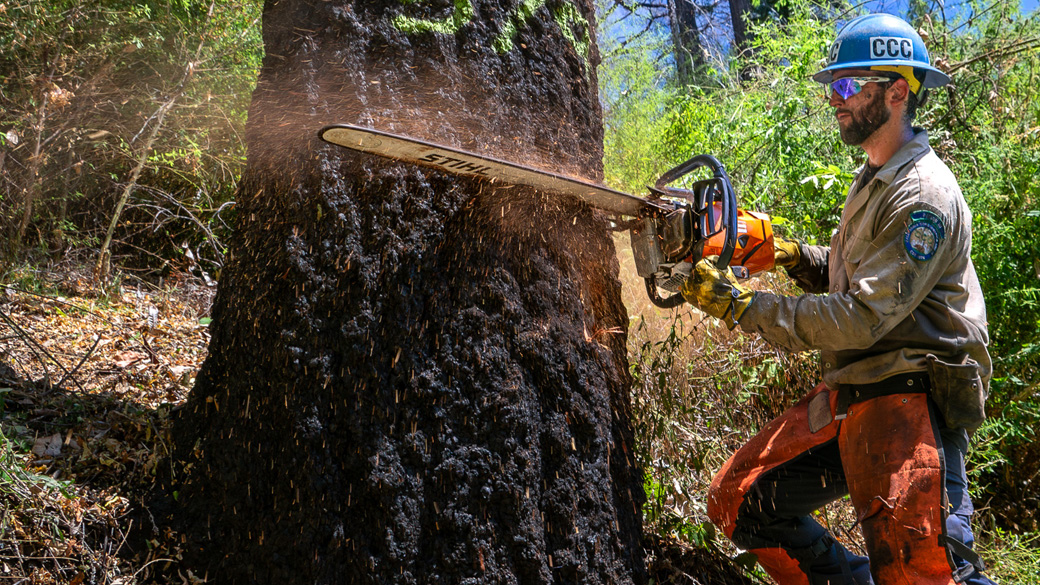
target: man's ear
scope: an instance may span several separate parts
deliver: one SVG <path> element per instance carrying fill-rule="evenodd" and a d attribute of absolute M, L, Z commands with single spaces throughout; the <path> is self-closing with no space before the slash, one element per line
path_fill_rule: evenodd
<path fill-rule="evenodd" d="M 890 87 L 889 99 L 893 105 L 897 105 L 906 101 L 910 91 L 908 83 L 904 78 L 900 77 L 894 81 Z"/>

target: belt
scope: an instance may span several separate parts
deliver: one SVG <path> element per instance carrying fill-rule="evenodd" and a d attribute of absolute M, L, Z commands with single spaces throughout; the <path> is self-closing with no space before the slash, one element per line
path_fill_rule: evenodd
<path fill-rule="evenodd" d="M 851 405 L 879 397 L 898 394 L 929 393 L 932 386 L 928 371 L 920 371 L 892 376 L 876 382 L 864 384 L 840 384 L 838 390 L 839 395 L 835 419 L 844 419 L 848 409 Z"/>

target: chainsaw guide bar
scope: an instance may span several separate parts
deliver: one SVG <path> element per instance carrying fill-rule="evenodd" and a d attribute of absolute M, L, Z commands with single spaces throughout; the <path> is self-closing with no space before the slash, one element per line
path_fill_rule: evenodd
<path fill-rule="evenodd" d="M 512 185 L 522 185 L 545 191 L 557 192 L 577 198 L 595 208 L 625 216 L 638 217 L 652 211 L 662 211 L 670 208 L 667 204 L 641 198 L 594 183 L 482 155 L 368 128 L 349 125 L 330 125 L 321 129 L 319 136 L 324 141 L 358 151 L 451 173 Z"/>
<path fill-rule="evenodd" d="M 679 291 L 699 260 L 710 257 L 721 270 L 733 266 L 743 277 L 772 268 L 774 263 L 773 238 L 769 216 L 737 208 L 736 193 L 721 162 L 707 154 L 696 155 L 663 174 L 650 189 L 652 197 L 644 199 L 591 182 L 445 146 L 363 127 L 339 124 L 323 127 L 318 135 L 324 141 L 353 150 L 448 173 L 481 179 L 507 187 L 524 186 L 577 198 L 594 208 L 633 219 L 622 223 L 629 231 L 636 271 L 645 281 L 648 298 L 659 308 L 674 308 L 686 302 Z M 712 170 L 711 178 L 689 182 L 688 176 L 701 167 Z M 661 298 L 659 288 L 675 294 Z M 688 186 L 680 188 L 672 185 L 681 180 Z"/>

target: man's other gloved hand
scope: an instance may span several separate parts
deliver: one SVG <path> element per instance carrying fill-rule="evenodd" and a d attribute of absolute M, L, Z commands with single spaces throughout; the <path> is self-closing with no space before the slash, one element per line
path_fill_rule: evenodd
<path fill-rule="evenodd" d="M 783 268 L 790 270 L 796 268 L 801 259 L 800 243 L 795 240 L 791 240 L 774 235 L 774 244 L 775 264 L 774 269 Z"/>
<path fill-rule="evenodd" d="M 734 328 L 747 308 L 754 301 L 755 293 L 740 286 L 736 278 L 728 267 L 724 272 L 715 266 L 714 259 L 705 258 L 697 263 L 691 276 L 686 280 L 681 289 L 681 293 L 686 301 L 708 314 L 722 320 L 730 330 Z"/>

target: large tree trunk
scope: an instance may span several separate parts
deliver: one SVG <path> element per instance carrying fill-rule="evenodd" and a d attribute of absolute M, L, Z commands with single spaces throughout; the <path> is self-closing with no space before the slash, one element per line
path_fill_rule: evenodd
<path fill-rule="evenodd" d="M 592 211 L 560 197 L 460 180 L 323 145 L 315 136 L 322 125 L 335 122 L 360 123 L 599 179 L 602 137 L 589 0 L 516 1 L 267 0 L 264 11 L 265 59 L 248 120 L 248 166 L 241 182 L 237 229 L 214 305 L 210 353 L 191 396 L 175 422 L 171 525 L 185 536 L 187 566 L 219 583 L 458 583 L 639 583 L 645 576 L 640 545 L 642 479 L 632 457 L 625 344 L 627 319 L 620 297 L 614 248 L 605 222 Z"/>

